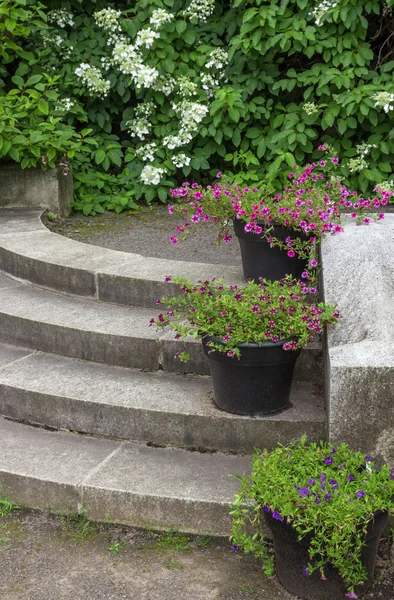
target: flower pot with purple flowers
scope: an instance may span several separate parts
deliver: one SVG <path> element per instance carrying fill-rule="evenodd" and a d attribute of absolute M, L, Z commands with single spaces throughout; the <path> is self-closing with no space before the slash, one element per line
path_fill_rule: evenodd
<path fill-rule="evenodd" d="M 257 282 L 262 278 L 273 280 L 279 280 L 289 275 L 301 280 L 302 275 L 308 268 L 312 268 L 315 261 L 311 257 L 312 265 L 307 258 L 300 258 L 292 247 L 294 242 L 298 247 L 309 240 L 307 235 L 300 232 L 297 234 L 284 226 L 277 224 L 268 224 L 263 221 L 257 221 L 254 228 L 251 224 L 239 219 L 233 219 L 234 232 L 239 241 L 244 278 L 251 279 Z"/>
<path fill-rule="evenodd" d="M 172 327 L 178 340 L 190 337 L 202 339 L 204 352 L 208 358 L 213 382 L 214 403 L 220 408 L 229 412 L 253 416 L 270 414 L 282 411 L 290 406 L 289 400 L 295 362 L 301 350 L 316 333 L 321 333 L 323 325 L 336 322 L 340 315 L 333 306 L 308 303 L 302 284 L 289 276 L 281 281 L 262 280 L 259 284 L 249 280 L 244 286 L 229 286 L 218 280 L 193 283 L 183 278 L 166 278 L 167 282 L 180 286 L 181 294 L 170 298 L 163 298 L 159 301 L 166 309 L 150 323 L 158 328 Z M 189 356 L 180 351 L 179 358 L 186 361 Z"/>
<path fill-rule="evenodd" d="M 232 508 L 233 523 L 232 540 L 236 546 L 255 553 L 263 559 L 266 574 L 272 575 L 276 572 L 280 582 L 289 592 L 305 600 L 341 600 L 358 598 L 368 590 L 373 580 L 380 536 L 388 524 L 389 516 L 394 514 L 394 470 L 387 465 L 376 469 L 370 457 L 351 449 L 343 443 L 335 447 L 325 442 L 308 445 L 305 436 L 301 441 L 278 447 L 272 451 L 257 451 L 252 460 L 252 473 L 247 477 L 241 478 L 241 493 L 237 496 Z M 263 522 L 273 536 L 274 563 L 264 540 Z M 245 505 L 250 507 L 245 513 Z"/>
<path fill-rule="evenodd" d="M 204 351 L 209 360 L 213 386 L 214 403 L 221 409 L 232 413 L 253 416 L 262 416 L 281 412 L 290 407 L 290 394 L 295 364 L 301 351 L 300 347 L 290 351 L 285 348 L 298 343 L 290 339 L 271 342 L 240 344 L 236 347 L 240 350 L 239 358 L 235 361 L 231 352 L 211 352 L 211 345 L 221 346 L 225 343 L 222 339 L 207 336 L 203 340 Z"/>
<path fill-rule="evenodd" d="M 258 282 L 260 277 L 274 280 L 283 278 L 287 273 L 298 278 L 308 279 L 315 274 L 314 270 L 317 265 L 318 245 L 323 237 L 342 231 L 341 214 L 350 211 L 352 217 L 361 222 L 369 223 L 375 217 L 370 214 L 363 218 L 364 212 L 372 207 L 371 201 L 364 201 L 358 194 L 347 190 L 335 172 L 339 161 L 337 157 L 328 157 L 301 169 L 297 168 L 288 175 L 288 182 L 279 194 L 269 184 L 258 187 L 243 187 L 222 177 L 222 173 L 218 173 L 216 183 L 204 187 L 196 183 L 184 182 L 181 187 L 171 190 L 174 203 L 169 205 L 168 211 L 184 217 L 184 223 L 176 227 L 175 235 L 169 238 L 174 246 L 186 238 L 193 228 L 205 223 L 214 223 L 219 230 L 214 244 L 229 243 L 232 238 L 231 223 L 240 244 L 244 277 Z M 372 205 L 377 208 L 387 202 L 384 191 L 376 187 L 377 195 Z M 383 218 L 383 212 L 375 218 Z"/>

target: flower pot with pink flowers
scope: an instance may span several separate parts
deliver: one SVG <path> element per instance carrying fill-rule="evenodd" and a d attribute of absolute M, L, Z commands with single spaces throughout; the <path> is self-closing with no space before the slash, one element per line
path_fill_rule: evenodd
<path fill-rule="evenodd" d="M 372 216 L 363 216 L 364 210 L 377 209 L 388 202 L 387 198 L 378 188 L 375 200 L 365 200 L 345 187 L 336 171 L 340 159 L 333 157 L 290 172 L 287 186 L 278 194 L 268 184 L 257 187 L 244 187 L 228 181 L 219 172 L 215 184 L 204 187 L 186 182 L 180 187 L 171 191 L 175 203 L 169 206 L 169 212 L 182 216 L 186 222 L 176 227 L 176 234 L 169 239 L 175 245 L 184 240 L 193 228 L 202 223 L 215 223 L 219 228 L 216 244 L 231 242 L 232 237 L 231 224 L 240 246 L 244 277 L 258 282 L 260 278 L 279 280 L 289 274 L 295 277 L 308 279 L 318 265 L 318 245 L 325 235 L 332 235 L 342 231 L 341 214 L 350 211 L 353 217 L 368 223 Z M 373 218 L 384 217 L 381 213 Z"/>
<path fill-rule="evenodd" d="M 388 523 L 389 516 L 394 514 L 394 470 L 387 465 L 376 469 L 370 457 L 351 449 L 344 443 L 334 446 L 324 442 L 308 444 L 304 436 L 301 441 L 278 447 L 271 452 L 257 450 L 252 459 L 252 469 L 249 476 L 241 477 L 241 492 L 236 496 L 231 512 L 233 521 L 232 536 L 233 548 L 251 552 L 262 559 L 265 573 L 270 577 L 276 573 L 281 584 L 291 593 L 304 600 L 336 600 L 357 599 L 368 590 L 373 582 L 379 540 Z M 263 532 L 265 528 L 273 539 L 274 555 L 270 552 Z"/>
<path fill-rule="evenodd" d="M 202 340 L 204 351 L 209 361 L 213 384 L 214 402 L 220 408 L 229 412 L 253 416 L 277 413 L 290 407 L 289 400 L 295 362 L 302 348 L 306 346 L 312 336 L 321 333 L 324 325 L 337 322 L 339 314 L 333 306 L 310 302 L 310 290 L 289 276 L 280 281 L 263 280 L 258 284 L 250 280 L 244 287 L 235 285 L 229 286 L 218 280 L 194 283 L 182 278 L 166 278 L 180 287 L 180 295 L 160 299 L 164 311 L 150 323 L 158 328 L 170 327 L 174 330 L 176 339 L 197 338 Z M 179 359 L 186 361 L 189 356 L 180 352 Z"/>

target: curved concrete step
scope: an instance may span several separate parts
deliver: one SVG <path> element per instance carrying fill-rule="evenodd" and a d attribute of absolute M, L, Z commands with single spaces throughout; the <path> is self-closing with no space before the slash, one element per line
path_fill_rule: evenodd
<path fill-rule="evenodd" d="M 177 375 L 163 372 L 147 373 L 132 369 L 105 366 L 94 363 L 21 349 L 0 344 L 0 415 L 24 422 L 108 437 L 149 443 L 159 446 L 173 446 L 185 448 L 248 454 L 253 452 L 254 447 L 274 447 L 277 442 L 286 443 L 305 434 L 314 442 L 326 437 L 326 421 L 322 398 L 315 385 L 306 383 L 293 385 L 291 397 L 293 407 L 285 412 L 265 418 L 249 418 L 220 411 L 213 403 L 210 377 Z"/>
<path fill-rule="evenodd" d="M 17 504 L 31 508 L 48 509 L 53 511 L 78 512 L 83 506 L 89 519 L 162 529 L 175 528 L 189 533 L 228 536 L 230 528 L 229 506 L 239 487 L 238 480 L 228 474 L 242 474 L 249 469 L 249 458 L 216 454 L 204 454 L 176 449 L 153 448 L 142 445 L 124 443 L 61 432 L 51 432 L 11 422 L 0 418 L 1 451 L 0 456 L 0 490 Z"/>
<path fill-rule="evenodd" d="M 168 275 L 183 276 L 195 281 L 201 279 L 224 278 L 227 283 L 242 283 L 242 271 L 241 267 L 196 263 L 146 257 L 139 254 L 116 251 L 75 241 L 49 231 L 42 223 L 40 217 L 42 211 L 23 209 L 0 209 L 0 270 L 20 279 L 54 290 L 119 304 L 147 307 L 154 307 L 157 298 L 172 294 L 176 287 L 164 283 L 164 278 Z"/>
<path fill-rule="evenodd" d="M 40 350 L 46 352 L 117 366 L 130 367 L 152 371 L 160 369 L 167 371 L 209 374 L 209 363 L 203 352 L 201 342 L 192 339 L 182 342 L 174 340 L 172 332 L 156 332 L 154 328 L 149 327 L 149 320 L 159 311 L 145 308 L 121 306 L 67 295 L 25 284 L 3 283 L 4 288 L 0 290 L 0 342 Z M 303 352 L 297 362 L 295 380 L 315 382 L 321 380 L 321 352 L 317 344 L 313 344 Z M 190 354 L 190 361 L 185 364 L 174 358 L 174 353 L 184 351 Z M 3 281 L 7 282 L 8 278 L 2 277 Z"/>

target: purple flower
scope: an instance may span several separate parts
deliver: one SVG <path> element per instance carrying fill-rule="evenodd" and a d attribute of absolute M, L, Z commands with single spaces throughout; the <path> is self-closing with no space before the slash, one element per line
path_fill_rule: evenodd
<path fill-rule="evenodd" d="M 344 466 L 344 463 L 341 464 L 337 466 L 339 467 L 336 468 L 340 469 L 344 468 L 345 464 Z"/>
<path fill-rule="evenodd" d="M 308 488 L 298 488 L 299 492 L 301 497 L 305 497 L 308 496 L 309 492 Z"/>
<path fill-rule="evenodd" d="M 367 462 L 371 462 L 372 461 L 371 457 L 367 456 L 365 456 L 365 461 Z"/>
<path fill-rule="evenodd" d="M 335 447 L 333 447 L 331 451 L 331 454 L 335 454 L 337 451 Z"/>
<path fill-rule="evenodd" d="M 268 504 L 266 504 L 265 506 L 264 504 L 263 510 L 268 513 L 269 511 L 270 513 L 270 508 Z"/>
<path fill-rule="evenodd" d="M 324 463 L 327 465 L 333 464 L 334 460 L 332 457 L 328 457 L 324 459 Z"/>
<path fill-rule="evenodd" d="M 332 497 L 333 496 L 329 493 L 327 493 L 325 497 L 326 501 L 330 501 Z"/>
<path fill-rule="evenodd" d="M 309 576 L 309 572 L 306 566 L 304 566 L 303 569 L 303 574 L 305 577 Z"/>
<path fill-rule="evenodd" d="M 284 518 L 276 509 L 272 514 L 272 518 L 276 519 L 274 520 L 283 521 L 284 519 Z"/>
<path fill-rule="evenodd" d="M 361 498 L 362 498 L 366 495 L 365 491 L 361 490 L 360 490 L 356 493 L 356 497 L 360 499 Z"/>
<path fill-rule="evenodd" d="M 220 179 L 222 176 L 222 172 L 218 172 L 216 176 L 216 177 Z"/>
<path fill-rule="evenodd" d="M 354 592 L 350 592 L 345 595 L 345 597 L 346 597 L 352 600 L 357 600 L 358 598 L 358 597 Z"/>
<path fill-rule="evenodd" d="M 332 486 L 333 490 L 336 490 L 338 487 L 338 483 L 335 479 L 331 479 L 329 482 Z"/>
<path fill-rule="evenodd" d="M 390 472 L 390 476 L 393 481 L 394 479 L 394 470 L 393 468 Z"/>
<path fill-rule="evenodd" d="M 239 551 L 239 546 L 235 544 L 234 543 L 231 547 L 231 549 L 235 552 Z"/>
<path fill-rule="evenodd" d="M 338 164 L 339 162 L 339 158 L 334 158 L 336 157 L 332 158 L 332 163 L 334 164 Z"/>
<path fill-rule="evenodd" d="M 313 485 L 316 481 L 316 479 L 314 478 L 312 478 L 308 480 L 308 483 Z"/>
<path fill-rule="evenodd" d="M 349 482 L 355 479 L 355 475 L 353 474 L 349 474 L 347 478 L 348 483 Z"/>

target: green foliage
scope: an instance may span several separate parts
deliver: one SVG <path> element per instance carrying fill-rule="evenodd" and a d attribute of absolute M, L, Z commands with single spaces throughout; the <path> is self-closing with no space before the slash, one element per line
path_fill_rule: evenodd
<path fill-rule="evenodd" d="M 129 202 L 167 200 L 169 189 L 187 178 L 209 184 L 217 170 L 225 171 L 239 183 L 260 185 L 267 181 L 279 189 L 293 163 L 304 164 L 318 158 L 317 146 L 323 142 L 332 146 L 338 156 L 344 157 L 342 173 L 346 184 L 365 193 L 382 181 L 393 179 L 394 137 L 391 121 L 393 112 L 381 94 L 394 94 L 394 28 L 389 6 L 377 0 L 348 0 L 320 15 L 306 0 L 236 0 L 216 4 L 207 22 L 185 16 L 186 0 L 139 0 L 133 6 L 122 0 L 107 3 L 48 0 L 43 5 L 34 0 L 0 0 L 0 93 L 6 94 L 14 88 L 13 78 L 55 73 L 60 99 L 71 101 L 61 115 L 54 116 L 48 106 L 48 118 L 61 118 L 64 126 L 90 129 L 96 146 L 85 146 L 85 158 L 78 152 L 72 157 L 74 174 L 80 176 L 74 209 L 90 215 L 105 210 L 135 209 Z M 118 24 L 127 43 L 135 45 L 140 32 L 149 28 L 153 10 L 164 9 L 174 17 L 159 27 L 160 37 L 141 50 L 145 66 L 158 71 L 162 87 L 150 85 L 136 86 L 135 81 L 115 64 L 104 67 L 103 62 L 113 59 L 113 45 L 108 45 L 109 33 L 97 25 L 93 13 L 107 7 L 122 11 Z M 181 116 L 173 106 L 185 99 L 207 108 L 190 140 L 182 146 L 170 147 L 167 137 L 179 135 Z M 109 94 L 103 97 L 94 93 L 76 71 L 83 62 L 97 69 L 110 86 Z M 153 101 L 154 109 L 148 118 L 149 130 L 143 140 L 130 132 L 130 122 L 138 120 L 138 108 Z M 151 142 L 157 143 L 151 165 L 166 171 L 156 184 L 156 178 L 140 179 L 145 166 L 144 147 Z M 207 68 L 213 50 L 222 49 L 229 53 L 229 60 L 218 67 Z M 96 172 L 106 200 L 94 201 L 94 176 Z M 60 23 L 53 10 L 72 12 L 72 25 Z M 215 75 L 217 86 L 207 88 L 202 79 L 203 74 Z M 189 159 L 179 168 L 173 158 L 182 152 Z M 65 131 L 58 120 L 53 125 L 61 138 Z M 165 90 L 165 83 L 173 85 L 172 91 Z M 184 90 L 194 86 L 191 96 Z M 111 180 L 100 177 L 107 173 Z"/>
<path fill-rule="evenodd" d="M 226 285 L 220 280 L 205 281 L 195 284 L 182 277 L 167 277 L 166 281 L 179 286 L 183 294 L 169 298 L 163 297 L 160 302 L 166 310 L 150 322 L 159 329 L 169 327 L 175 331 L 177 339 L 184 339 L 190 336 L 196 339 L 209 337 L 214 339 L 206 342 L 210 350 L 225 353 L 230 357 L 241 355 L 240 344 L 258 343 L 286 341 L 283 347 L 288 351 L 305 347 L 314 333 L 321 333 L 324 324 L 335 323 L 339 315 L 334 307 L 323 303 L 311 304 L 303 290 L 304 286 L 288 275 L 284 280 L 278 281 L 263 280 L 258 284 L 250 280 L 243 287 Z M 180 358 L 183 362 L 189 359 L 188 355 L 181 353 Z"/>
<path fill-rule="evenodd" d="M 0 518 L 4 517 L 10 514 L 15 510 L 19 509 L 20 507 L 15 505 L 12 501 L 5 497 L 1 496 L 0 497 Z"/>
<path fill-rule="evenodd" d="M 174 529 L 170 529 L 170 531 L 162 533 L 158 541 L 155 546 L 161 551 L 185 551 L 190 549 L 190 543 L 189 539 L 186 535 L 181 533 Z"/>
<path fill-rule="evenodd" d="M 269 573 L 273 574 L 273 565 L 264 542 L 261 521 L 263 511 L 272 518 L 286 522 L 297 531 L 299 539 L 310 536 L 309 550 L 310 562 L 305 567 L 307 576 L 318 570 L 324 575 L 324 569 L 329 563 L 337 568 L 348 588 L 352 590 L 365 579 L 365 571 L 359 558 L 367 525 L 374 517 L 375 512 L 381 510 L 394 515 L 394 470 L 385 465 L 380 469 L 375 468 L 371 458 L 351 449 L 344 443 L 335 448 L 324 442 L 308 444 L 304 436 L 301 441 L 291 443 L 287 446 L 280 445 L 271 452 L 257 450 L 252 459 L 252 473 L 246 477 L 241 477 L 241 492 L 237 495 L 232 507 L 233 526 L 231 539 L 236 547 L 241 547 L 246 552 L 253 552 L 263 559 Z"/>
<path fill-rule="evenodd" d="M 61 117 L 56 116 L 55 103 L 59 95 L 52 89 L 58 80 L 40 75 L 34 75 L 25 80 L 20 76 L 13 76 L 13 83 L 17 86 L 4 95 L 0 97 L 0 159 L 7 161 L 11 160 L 20 164 L 21 168 L 36 167 L 39 163 L 43 168 L 50 167 L 55 167 L 62 156 L 68 159 L 72 158 L 77 151 L 81 151 L 82 143 L 81 137 L 72 126 L 62 123 Z"/>

